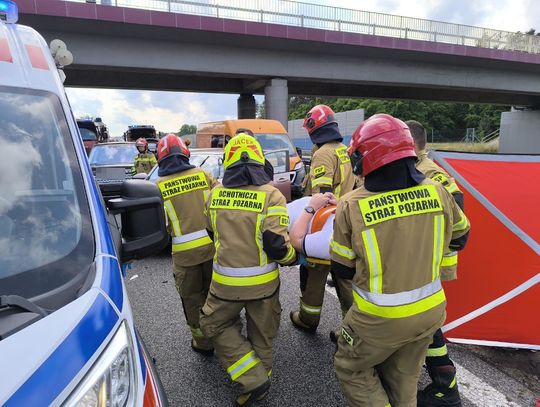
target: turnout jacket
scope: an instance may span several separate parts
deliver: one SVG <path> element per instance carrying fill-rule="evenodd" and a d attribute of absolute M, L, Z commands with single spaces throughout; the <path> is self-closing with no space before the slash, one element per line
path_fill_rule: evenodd
<path fill-rule="evenodd" d="M 200 264 L 213 258 L 214 250 L 213 243 L 206 229 L 206 219 L 204 211 L 205 202 L 211 191 L 218 183 L 213 176 L 201 168 L 192 168 L 179 172 L 158 178 L 157 184 L 162 194 L 165 210 L 168 220 L 168 229 L 172 239 L 172 256 L 175 264 L 186 267 Z"/>
<path fill-rule="evenodd" d="M 425 178 L 419 186 L 382 193 L 373 193 L 362 187 L 346 195 L 339 201 L 335 218 L 333 238 L 331 242 L 331 257 L 333 270 L 343 278 L 352 278 L 355 305 L 351 309 L 355 323 L 354 329 L 365 341 L 378 346 L 389 347 L 400 346 L 414 338 L 420 339 L 433 328 L 440 327 L 444 321 L 446 300 L 440 279 L 440 267 L 444 252 L 454 240 L 467 234 L 470 226 L 467 219 L 452 197 L 440 183 Z"/>
<path fill-rule="evenodd" d="M 305 195 L 310 195 L 321 192 L 333 192 L 336 197 L 339 198 L 353 189 L 354 181 L 350 159 L 347 153 L 347 147 L 339 141 L 331 141 L 323 145 L 313 152 L 310 169 L 309 178 L 307 182 Z"/>
<path fill-rule="evenodd" d="M 426 150 L 421 150 L 418 154 L 416 168 L 428 178 L 441 183 L 445 188 L 454 198 L 462 210 L 464 209 L 463 202 L 463 194 L 452 177 L 442 168 L 429 158 Z M 449 249 L 445 252 L 441 266 L 441 280 L 446 281 L 457 279 L 457 273 L 458 255 L 457 251 Z"/>
<path fill-rule="evenodd" d="M 272 296 L 279 287 L 279 270 L 278 263 L 284 265 L 293 263 L 296 258 L 296 253 L 290 242 L 288 231 L 289 220 L 284 196 L 273 186 L 268 184 L 260 186 L 251 185 L 233 188 L 218 187 L 214 188 L 206 204 L 207 220 L 207 228 L 213 233 L 215 252 L 210 292 L 216 297 L 226 300 L 239 301 L 261 299 Z"/>
<path fill-rule="evenodd" d="M 153 153 L 147 152 L 149 153 L 140 153 L 135 157 L 133 166 L 132 167 L 132 175 L 140 173 L 146 173 L 148 174 L 157 163 L 156 159 Z"/>

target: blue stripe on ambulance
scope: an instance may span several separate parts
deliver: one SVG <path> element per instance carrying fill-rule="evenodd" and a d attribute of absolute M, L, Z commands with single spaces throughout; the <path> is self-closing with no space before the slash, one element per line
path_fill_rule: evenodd
<path fill-rule="evenodd" d="M 36 370 L 30 377 L 7 401 L 5 406 L 27 406 L 50 405 L 64 389 L 68 386 L 75 376 L 79 373 L 112 331 L 119 319 L 118 315 L 107 299 L 103 295 L 99 294 L 89 310 L 77 325 L 54 351 Z"/>
<path fill-rule="evenodd" d="M 101 287 L 121 312 L 123 304 L 123 288 L 121 276 L 121 271 L 119 267 L 118 262 L 116 259 L 109 257 L 101 257 L 102 267 L 102 274 Z"/>

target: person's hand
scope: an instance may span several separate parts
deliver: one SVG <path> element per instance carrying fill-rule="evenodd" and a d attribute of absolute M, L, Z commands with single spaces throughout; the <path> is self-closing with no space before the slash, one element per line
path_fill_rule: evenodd
<path fill-rule="evenodd" d="M 330 192 L 326 192 L 324 195 L 329 198 L 328 205 L 337 205 L 337 199 L 334 194 Z"/>
<path fill-rule="evenodd" d="M 316 211 L 324 207 L 329 203 L 330 199 L 326 194 L 318 193 L 312 196 L 308 204 L 308 206 L 309 206 L 313 207 L 315 211 Z"/>

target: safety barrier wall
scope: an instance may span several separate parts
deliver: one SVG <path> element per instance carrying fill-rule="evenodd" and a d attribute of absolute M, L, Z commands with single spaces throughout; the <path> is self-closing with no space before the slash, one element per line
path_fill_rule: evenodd
<path fill-rule="evenodd" d="M 459 24 L 351 9 L 283 0 L 210 0 L 206 2 L 175 0 L 66 0 L 72 2 L 89 3 L 164 11 L 229 19 L 234 19 L 321 29 L 332 31 L 348 32 L 390 37 L 504 50 L 509 50 L 540 54 L 540 37 L 519 32 L 511 32 Z"/>

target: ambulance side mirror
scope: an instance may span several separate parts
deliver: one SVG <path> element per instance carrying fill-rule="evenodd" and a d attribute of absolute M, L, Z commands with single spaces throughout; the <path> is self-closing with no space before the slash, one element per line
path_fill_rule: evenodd
<path fill-rule="evenodd" d="M 112 199 L 108 201 L 109 210 L 115 215 L 120 214 L 121 218 L 121 227 L 122 244 L 119 250 L 122 263 L 135 259 L 143 258 L 159 252 L 164 249 L 169 240 L 165 221 L 165 215 L 161 193 L 156 185 L 148 180 L 132 180 L 123 181 L 121 192 L 121 198 Z"/>

